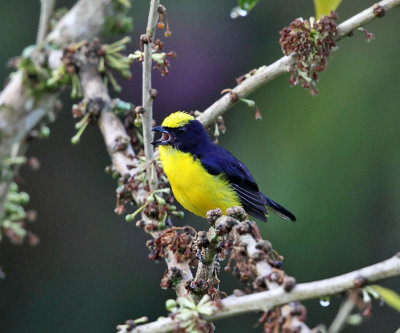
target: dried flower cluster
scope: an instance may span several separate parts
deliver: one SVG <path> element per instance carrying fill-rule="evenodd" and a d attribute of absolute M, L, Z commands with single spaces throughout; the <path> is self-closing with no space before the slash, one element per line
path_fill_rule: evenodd
<path fill-rule="evenodd" d="M 127 37 L 111 44 L 106 44 L 102 45 L 96 37 L 90 42 L 82 42 L 70 45 L 63 49 L 62 66 L 54 72 L 52 78 L 54 82 L 58 82 L 66 75 L 70 78 L 71 88 L 71 97 L 82 98 L 83 94 L 79 75 L 81 70 L 88 64 L 97 68 L 98 72 L 103 79 L 106 86 L 109 82 L 116 92 L 119 92 L 122 88 L 117 84 L 112 71 L 118 71 L 124 78 L 128 79 L 131 77 L 130 70 L 130 63 L 128 58 L 120 53 L 126 48 L 126 44 L 131 40 Z M 79 122 L 75 125 L 78 133 L 70 140 L 74 144 L 79 143 L 82 134 L 89 124 L 96 124 L 101 111 L 105 106 L 105 100 L 101 97 L 89 99 L 84 98 L 80 103 L 73 105 L 72 112 L 74 118 L 81 118 Z M 121 108 L 121 103 L 116 103 L 115 108 Z"/>
<path fill-rule="evenodd" d="M 151 222 L 138 221 L 137 226 L 144 228 L 145 232 L 151 233 L 155 231 L 164 229 L 166 225 L 170 225 L 170 216 L 183 217 L 183 212 L 177 210 L 176 206 L 172 204 L 175 202 L 167 186 L 168 180 L 163 173 L 160 160 L 156 160 L 151 165 L 152 173 L 159 179 L 158 188 L 154 191 L 150 191 L 149 181 L 146 174 L 146 160 L 144 156 L 138 155 L 127 155 L 132 160 L 132 164 L 128 164 L 127 168 L 131 170 L 135 169 L 134 172 L 121 175 L 119 179 L 119 185 L 117 189 L 117 205 L 115 211 L 118 214 L 122 214 L 130 205 L 135 204 L 138 206 L 137 210 L 126 216 L 126 220 L 130 222 L 134 220 L 141 212 L 151 219 Z M 131 139 L 128 137 L 117 137 L 115 144 L 116 151 L 125 151 Z M 133 194 L 140 188 L 147 192 L 147 196 L 140 202 L 135 202 Z M 108 169 L 112 174 L 112 168 Z"/>
<path fill-rule="evenodd" d="M 171 310 L 173 317 L 177 322 L 178 332 L 192 332 L 192 328 L 197 332 L 212 332 L 213 326 L 206 325 L 197 311 L 196 304 L 199 305 L 205 295 L 212 300 L 215 308 L 221 305 L 220 301 L 226 294 L 219 290 L 219 278 L 220 264 L 225 258 L 229 258 L 225 271 L 231 271 L 246 286 L 244 291 L 238 290 L 234 293 L 238 295 L 271 289 L 281 286 L 289 293 L 296 285 L 295 279 L 287 276 L 280 268 L 282 263 L 283 257 L 273 250 L 271 243 L 262 239 L 256 223 L 248 220 L 246 212 L 240 207 L 234 207 L 227 210 L 224 216 L 220 208 L 207 212 L 207 219 L 210 225 L 209 230 L 196 232 L 192 227 L 168 227 L 160 232 L 151 227 L 152 223 L 143 221 L 138 223 L 140 227 L 155 235 L 155 239 L 147 241 L 147 245 L 151 251 L 149 257 L 155 260 L 174 257 L 177 263 L 188 263 L 195 274 L 193 279 L 185 280 L 181 269 L 172 265 L 165 273 L 161 282 L 161 288 L 174 288 L 183 281 L 187 292 L 184 302 L 192 304 L 191 310 L 184 310 L 186 320 L 177 314 L 182 312 L 182 303 L 169 300 L 175 304 Z M 306 312 L 304 307 L 298 303 L 293 303 L 275 309 L 263 314 L 259 322 L 263 325 L 265 332 L 296 332 L 304 323 Z"/>
<path fill-rule="evenodd" d="M 31 94 L 35 97 L 37 97 L 46 92 L 56 92 L 63 88 L 66 85 L 70 84 L 71 78 L 63 66 L 57 70 L 50 70 L 48 62 L 48 50 L 43 48 L 37 50 L 34 46 L 30 46 L 25 48 L 21 56 L 13 58 L 9 63 L 9 66 L 22 71 L 24 84 L 29 88 Z"/>
<path fill-rule="evenodd" d="M 153 240 L 149 240 L 146 245 L 150 249 L 150 253 L 149 258 L 153 260 L 159 260 L 163 258 L 167 257 L 167 251 L 173 252 L 178 263 L 179 262 L 187 261 L 190 262 L 196 260 L 195 252 L 194 247 L 194 239 L 196 235 L 196 231 L 190 226 L 183 227 L 172 227 L 167 229 L 161 233 L 158 237 Z M 193 266 L 197 263 L 193 262 Z"/>
<path fill-rule="evenodd" d="M 169 74 L 169 72 L 171 65 L 168 59 L 175 59 L 176 55 L 175 51 L 165 52 L 163 52 L 164 46 L 164 42 L 159 39 L 156 39 L 153 46 L 153 51 L 152 58 L 155 63 L 155 68 L 159 70 L 162 76 L 165 76 Z"/>
<path fill-rule="evenodd" d="M 259 320 L 259 324 L 262 324 L 265 333 L 274 333 L 278 332 L 289 333 L 294 333 L 301 332 L 301 324 L 305 321 L 307 312 L 305 307 L 298 302 L 293 302 L 280 307 L 278 307 L 263 314 Z M 316 333 L 321 331 L 317 330 L 312 330 Z"/>
<path fill-rule="evenodd" d="M 164 6 L 160 4 L 158 7 L 157 11 L 159 15 L 159 19 L 157 24 L 157 28 L 161 30 L 164 30 L 165 27 L 164 37 L 170 37 L 171 35 L 170 27 L 169 26 L 167 10 L 166 10 L 165 6 Z M 164 17 L 165 19 L 165 24 L 164 21 Z"/>
<path fill-rule="evenodd" d="M 130 41 L 130 37 L 125 37 L 111 44 L 101 44 L 99 40 L 95 37 L 91 42 L 84 41 L 70 45 L 63 49 L 63 55 L 62 59 L 64 66 L 57 71 L 61 71 L 61 75 L 65 72 L 71 76 L 71 80 L 72 88 L 71 97 L 82 97 L 82 90 L 81 88 L 78 74 L 80 69 L 86 62 L 97 65 L 98 71 L 104 78 L 106 84 L 110 83 L 113 88 L 116 92 L 120 92 L 121 88 L 117 83 L 112 72 L 115 71 L 119 72 L 124 78 L 128 79 L 131 77 L 130 68 L 130 62 L 127 56 L 120 53 L 126 49 L 126 44 Z"/>
<path fill-rule="evenodd" d="M 280 43 L 282 50 L 285 55 L 290 55 L 294 54 L 296 61 L 295 65 L 291 69 L 290 85 L 294 86 L 301 84 L 306 89 L 311 88 L 310 93 L 315 96 L 318 92 L 316 85 L 319 77 L 318 74 L 326 69 L 327 63 L 327 58 L 329 57 L 331 49 L 336 46 L 335 39 L 337 32 L 337 23 L 336 25 L 337 15 L 333 12 L 328 16 L 321 17 L 317 22 L 312 18 L 309 20 L 298 18 L 292 22 L 289 26 L 282 29 L 280 33 L 281 34 Z"/>
<path fill-rule="evenodd" d="M 164 52 L 164 47 L 165 43 L 160 39 L 156 39 L 152 45 L 152 59 L 155 64 L 154 68 L 158 69 L 163 77 L 168 75 L 170 70 L 171 65 L 169 59 L 175 59 L 176 55 L 175 51 Z M 137 50 L 133 53 L 128 56 L 131 61 L 143 62 L 143 53 L 142 49 L 144 44 L 150 43 L 149 39 L 142 36 L 140 44 L 140 50 Z"/>

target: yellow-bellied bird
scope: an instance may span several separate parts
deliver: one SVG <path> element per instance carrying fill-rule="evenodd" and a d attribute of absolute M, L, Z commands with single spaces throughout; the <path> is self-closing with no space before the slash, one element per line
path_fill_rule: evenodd
<path fill-rule="evenodd" d="M 208 210 L 220 208 L 224 213 L 228 207 L 242 206 L 247 213 L 263 221 L 267 221 L 268 209 L 285 219 L 296 221 L 295 216 L 279 204 L 268 198 L 260 191 L 255 181 L 244 164 L 234 157 L 227 151 L 211 141 L 201 123 L 187 113 L 179 111 L 172 114 L 165 118 L 161 126 L 155 127 L 151 130 L 162 133 L 161 139 L 155 140 L 152 144 L 159 147 L 161 161 L 172 188 L 175 197 L 181 205 L 194 214 L 205 217 Z"/>

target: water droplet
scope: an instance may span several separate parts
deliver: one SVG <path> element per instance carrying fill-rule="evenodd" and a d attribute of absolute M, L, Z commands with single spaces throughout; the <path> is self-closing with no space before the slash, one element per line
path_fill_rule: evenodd
<path fill-rule="evenodd" d="M 242 9 L 239 10 L 239 15 L 243 17 L 247 16 L 248 12 L 246 10 Z"/>
<path fill-rule="evenodd" d="M 235 19 L 239 17 L 239 16 L 243 17 L 247 15 L 248 13 L 247 11 L 243 9 L 238 6 L 237 6 L 233 8 L 232 9 L 230 13 L 230 17 L 233 19 Z"/>
<path fill-rule="evenodd" d="M 330 298 L 328 297 L 323 297 L 325 298 L 321 298 L 320 301 L 320 305 L 323 307 L 328 307 L 330 304 Z"/>

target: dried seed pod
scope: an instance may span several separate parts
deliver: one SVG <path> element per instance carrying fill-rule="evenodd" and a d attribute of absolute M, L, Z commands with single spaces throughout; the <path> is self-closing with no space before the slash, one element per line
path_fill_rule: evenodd
<path fill-rule="evenodd" d="M 231 207 L 226 210 L 226 215 L 227 215 L 241 221 L 245 220 L 247 218 L 247 214 L 245 210 L 242 207 L 238 206 L 236 207 Z"/>
<path fill-rule="evenodd" d="M 364 276 L 360 275 L 358 276 L 354 279 L 354 286 L 357 288 L 361 288 L 365 287 L 368 283 L 367 279 Z"/>
<path fill-rule="evenodd" d="M 283 283 L 283 287 L 286 292 L 290 292 L 295 287 L 296 283 L 296 279 L 293 277 L 287 277 L 289 276 L 285 277 Z"/>
<path fill-rule="evenodd" d="M 220 208 L 216 208 L 218 209 L 211 210 L 206 213 L 206 217 L 208 221 L 211 225 L 214 225 L 217 219 L 222 216 L 222 212 Z"/>

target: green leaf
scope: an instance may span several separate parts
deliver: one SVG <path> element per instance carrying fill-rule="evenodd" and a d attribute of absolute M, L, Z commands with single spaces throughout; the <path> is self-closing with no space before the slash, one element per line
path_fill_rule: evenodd
<path fill-rule="evenodd" d="M 377 285 L 372 285 L 371 288 L 380 294 L 380 295 L 384 300 L 387 305 L 400 312 L 400 295 L 398 294 L 394 291 L 390 289 Z"/>
<path fill-rule="evenodd" d="M 260 1 L 258 0 L 239 0 L 238 3 L 239 7 L 244 10 L 248 12 L 253 9 L 255 5 Z"/>
<path fill-rule="evenodd" d="M 315 12 L 316 12 L 315 16 L 317 20 L 318 19 L 322 16 L 329 15 L 331 11 L 335 11 L 339 5 L 342 1 L 343 0 L 314 0 Z"/>

